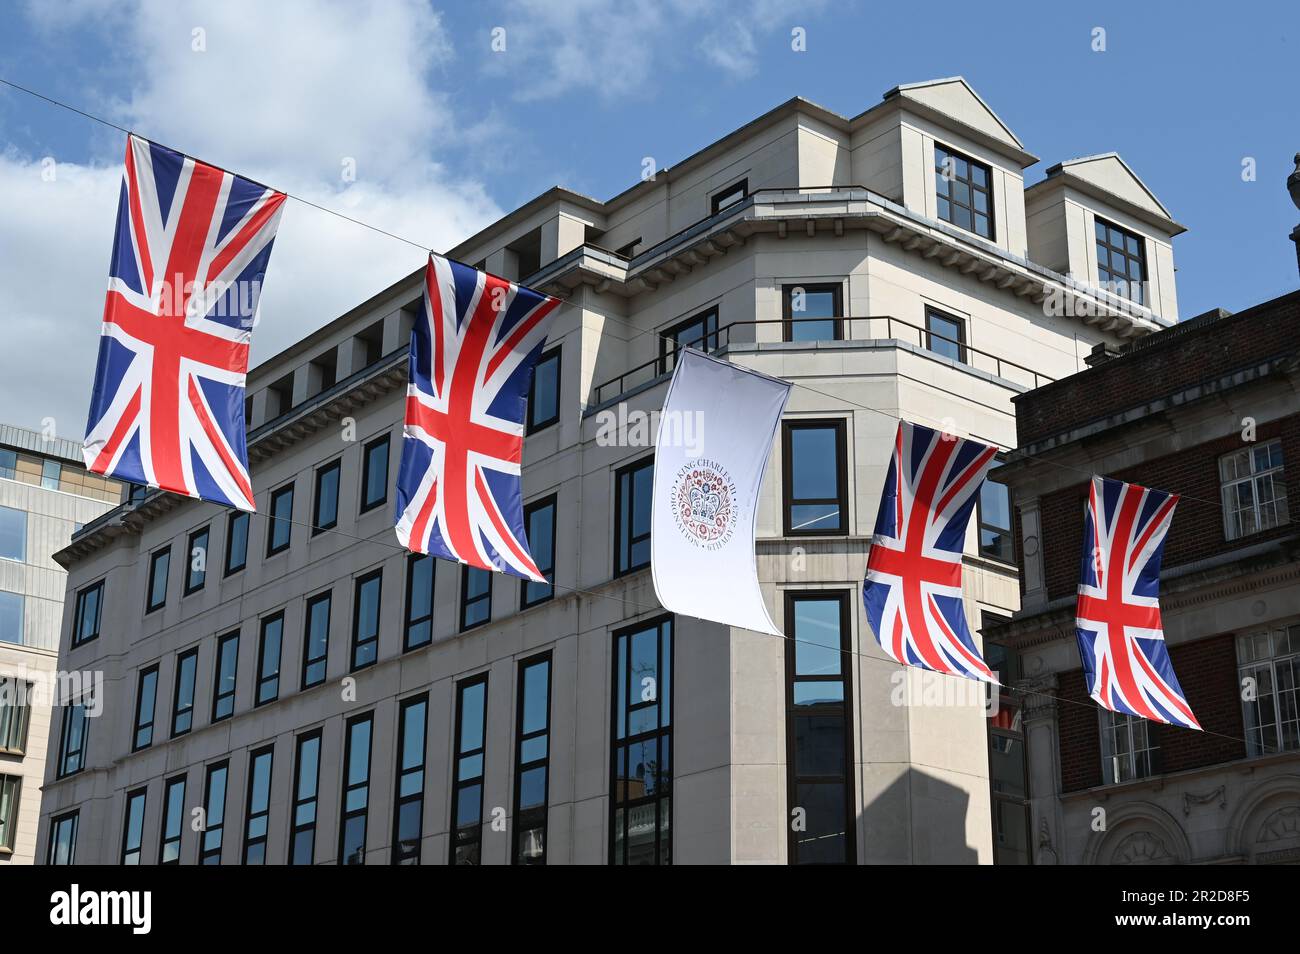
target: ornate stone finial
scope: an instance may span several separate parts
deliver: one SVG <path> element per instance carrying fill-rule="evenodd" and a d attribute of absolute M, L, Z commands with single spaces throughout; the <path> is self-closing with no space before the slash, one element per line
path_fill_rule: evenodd
<path fill-rule="evenodd" d="M 1287 186 L 1291 199 L 1298 209 L 1300 209 L 1300 153 L 1296 153 L 1294 158 L 1295 168 L 1288 177 L 1287 182 Z"/>

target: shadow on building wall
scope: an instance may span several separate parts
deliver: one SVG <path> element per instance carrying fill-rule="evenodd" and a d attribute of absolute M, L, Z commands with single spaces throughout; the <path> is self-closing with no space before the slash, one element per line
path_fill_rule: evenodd
<path fill-rule="evenodd" d="M 861 852 L 859 864 L 925 864 L 972 865 L 980 863 L 979 852 L 968 840 L 968 811 L 988 810 L 987 803 L 977 802 L 973 810 L 968 792 L 920 769 L 910 767 L 873 796 L 869 788 L 873 774 L 894 770 L 896 765 L 869 764 L 865 766 L 866 777 L 865 806 L 859 821 Z M 981 818 L 975 826 L 977 831 L 989 823 Z"/>

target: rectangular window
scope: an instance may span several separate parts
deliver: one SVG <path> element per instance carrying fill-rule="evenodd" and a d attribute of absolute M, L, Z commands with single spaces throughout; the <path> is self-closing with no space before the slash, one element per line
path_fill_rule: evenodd
<path fill-rule="evenodd" d="M 785 648 L 787 683 L 787 765 L 789 806 L 803 810 L 804 828 L 788 832 L 789 864 L 853 864 L 855 857 L 855 817 L 852 783 L 853 749 L 851 727 L 851 641 L 848 593 L 823 592 L 786 594 L 787 642 Z"/>
<path fill-rule="evenodd" d="M 177 656 L 173 704 L 172 737 L 183 735 L 191 730 L 193 717 L 198 649 L 194 648 Z"/>
<path fill-rule="evenodd" d="M 666 374 L 675 368 L 676 356 L 680 349 L 687 347 L 710 353 L 718 349 L 718 309 L 714 307 L 673 325 L 659 333 L 659 374 Z"/>
<path fill-rule="evenodd" d="M 60 488 L 60 484 L 62 469 L 60 462 L 45 459 L 42 463 L 42 475 L 41 486 L 46 489 L 57 490 Z"/>
<path fill-rule="evenodd" d="M 428 696 L 421 695 L 403 700 L 400 704 L 397 757 L 396 799 L 394 813 L 393 851 L 392 864 L 415 865 L 420 864 L 421 848 Z"/>
<path fill-rule="evenodd" d="M 432 638 L 432 624 L 433 592 L 435 572 L 435 557 L 412 553 L 407 559 L 406 618 L 403 647 L 404 652 L 429 644 Z"/>
<path fill-rule="evenodd" d="M 273 746 L 268 746 L 251 753 L 246 805 L 243 859 L 244 865 L 264 865 L 266 861 L 266 851 L 270 802 L 269 802 L 273 763 Z"/>
<path fill-rule="evenodd" d="M 518 865 L 544 865 L 546 861 L 546 842 L 549 775 L 549 731 L 551 672 L 551 653 L 521 661 L 519 666 L 516 729 L 516 754 L 514 796 L 513 848 L 512 861 Z"/>
<path fill-rule="evenodd" d="M 204 527 L 190 535 L 187 548 L 187 565 L 183 597 L 199 591 L 205 586 L 210 532 L 209 527 Z"/>
<path fill-rule="evenodd" d="M 616 470 L 615 508 L 616 512 L 614 574 L 618 576 L 648 566 L 650 561 L 651 504 L 653 480 L 653 456 Z"/>
<path fill-rule="evenodd" d="M 364 513 L 385 503 L 387 499 L 389 455 L 389 436 L 386 434 L 366 444 L 363 453 L 362 497 L 360 511 Z"/>
<path fill-rule="evenodd" d="M 966 363 L 965 332 L 965 322 L 961 319 L 933 309 L 926 309 L 926 350 L 959 363 Z"/>
<path fill-rule="evenodd" d="M 0 676 L 0 753 L 22 756 L 26 751 L 31 709 L 31 695 L 34 684 L 9 676 Z"/>
<path fill-rule="evenodd" d="M 163 816 L 160 843 L 159 865 L 179 864 L 181 849 L 183 827 L 186 815 L 184 802 L 185 798 L 186 777 L 182 775 L 168 780 L 165 789 Z"/>
<path fill-rule="evenodd" d="M 316 470 L 315 491 L 313 505 L 312 534 L 316 535 L 337 526 L 338 514 L 338 500 L 341 464 L 338 459 Z"/>
<path fill-rule="evenodd" d="M 325 592 L 309 599 L 306 605 L 306 620 L 304 638 L 304 650 L 302 676 L 302 690 L 323 683 L 326 677 L 332 598 L 331 592 Z"/>
<path fill-rule="evenodd" d="M 1141 717 L 1128 715 L 1107 710 L 1099 710 L 1104 783 L 1111 784 L 1149 777 L 1159 772 L 1159 750 L 1150 730 L 1150 723 Z"/>
<path fill-rule="evenodd" d="M 201 834 L 201 848 L 199 864 L 204 865 L 219 865 L 221 861 L 221 854 L 224 831 L 224 817 L 228 771 L 228 760 L 207 767 L 205 790 L 204 809 L 205 827 Z"/>
<path fill-rule="evenodd" d="M 556 423 L 559 418 L 559 396 L 561 365 L 561 349 L 557 346 L 541 355 L 535 366 L 531 382 L 528 403 L 527 432 L 532 433 Z"/>
<path fill-rule="evenodd" d="M 25 560 L 26 545 L 27 515 L 23 510 L 0 506 L 0 558 L 21 562 Z"/>
<path fill-rule="evenodd" d="M 355 590 L 351 669 L 354 671 L 373 664 L 377 658 L 378 640 L 380 627 L 381 605 L 382 568 L 356 580 Z"/>
<path fill-rule="evenodd" d="M 15 842 L 19 803 L 21 791 L 21 776 L 0 775 L 0 855 L 13 852 Z"/>
<path fill-rule="evenodd" d="M 0 590 L 0 642 L 9 643 L 20 645 L 24 642 L 24 610 L 25 598 L 21 595 Z"/>
<path fill-rule="evenodd" d="M 1104 288 L 1139 304 L 1145 304 L 1146 269 L 1144 240 L 1136 234 L 1097 217 L 1095 221 L 1096 248 L 1099 284 Z"/>
<path fill-rule="evenodd" d="M 1259 446 L 1238 451 L 1220 458 L 1219 465 L 1226 540 L 1234 540 L 1287 523 L 1289 519 L 1281 441 L 1271 440 Z"/>
<path fill-rule="evenodd" d="M 156 611 L 165 605 L 167 592 L 170 558 L 170 546 L 153 553 L 150 560 L 146 613 Z"/>
<path fill-rule="evenodd" d="M 226 541 L 224 574 L 228 576 L 245 568 L 247 561 L 247 552 L 249 521 L 249 514 L 244 511 L 236 511 L 231 514 L 228 520 Z"/>
<path fill-rule="evenodd" d="M 321 733 L 320 729 L 298 736 L 294 783 L 293 824 L 288 863 L 295 865 L 309 865 L 313 863 L 317 810 Z"/>
<path fill-rule="evenodd" d="M 158 664 L 141 671 L 139 675 L 133 746 L 133 752 L 149 747 L 153 742 L 157 688 L 159 669 Z"/>
<path fill-rule="evenodd" d="M 460 628 L 462 632 L 488 622 L 491 616 L 492 571 L 466 565 L 462 568 L 460 610 Z"/>
<path fill-rule="evenodd" d="M 556 511 L 556 497 L 553 495 L 527 505 L 524 510 L 524 525 L 530 551 L 537 567 L 546 579 L 546 584 L 524 579 L 521 584 L 521 608 L 527 608 L 551 599 L 554 594 L 554 574 Z"/>
<path fill-rule="evenodd" d="M 990 240 L 994 238 L 993 209 L 990 167 L 948 148 L 935 145 L 935 160 L 937 211 L 940 219 Z"/>
<path fill-rule="evenodd" d="M 1237 642 L 1239 684 L 1243 689 L 1243 703 L 1248 755 L 1254 756 L 1300 749 L 1300 623 L 1280 630 L 1240 636 Z"/>
<path fill-rule="evenodd" d="M 453 786 L 451 812 L 452 835 L 449 864 L 481 865 L 481 829 L 485 748 L 487 673 L 457 683 Z"/>
<path fill-rule="evenodd" d="M 141 788 L 131 792 L 127 796 L 123 828 L 123 838 L 120 864 L 124 866 L 137 866 L 141 864 L 141 853 L 147 789 Z"/>
<path fill-rule="evenodd" d="M 17 455 L 15 451 L 7 449 L 0 448 L 0 478 L 8 479 L 12 480 L 16 478 Z"/>
<path fill-rule="evenodd" d="M 714 215 L 743 201 L 748 195 L 746 177 L 714 194 L 711 201 L 712 214 Z"/>
<path fill-rule="evenodd" d="M 274 700 L 278 697 L 284 618 L 283 611 L 261 620 L 257 682 L 254 706 L 259 706 Z"/>
<path fill-rule="evenodd" d="M 71 865 L 75 863 L 75 853 L 78 830 L 79 812 L 75 811 L 55 817 L 51 820 L 47 860 L 47 865 Z"/>
<path fill-rule="evenodd" d="M 216 722 L 230 717 L 234 712 L 237 676 L 239 631 L 234 631 L 221 637 L 218 642 L 216 657 L 212 722 Z"/>
<path fill-rule="evenodd" d="M 291 541 L 293 503 L 294 497 L 294 484 L 290 484 L 273 491 L 270 501 L 266 555 L 269 557 L 289 549 Z"/>
<path fill-rule="evenodd" d="M 373 712 L 347 720 L 345 732 L 344 776 L 341 800 L 342 810 L 340 829 L 339 863 L 346 865 L 364 865 L 369 791 L 371 738 L 373 724 Z"/>
<path fill-rule="evenodd" d="M 1032 863 L 1030 814 L 1025 759 L 1025 748 L 1020 699 L 1011 690 L 989 685 L 990 702 L 997 701 L 997 708 L 990 708 L 988 721 L 989 769 L 992 804 L 994 863 L 1000 865 L 1027 865 Z M 1018 654 L 1014 651 L 984 638 L 985 659 L 1004 687 L 1012 685 L 1021 675 Z M 981 630 L 1008 622 L 1008 618 L 985 613 L 982 618 Z"/>
<path fill-rule="evenodd" d="M 614 633 L 611 774 L 611 865 L 671 864 L 671 794 L 672 617 Z"/>
<path fill-rule="evenodd" d="M 994 481 L 992 469 L 981 487 L 978 500 L 979 547 L 981 555 L 1014 565 L 1014 541 L 1012 533 L 1012 520 L 1009 488 L 1004 484 Z"/>
<path fill-rule="evenodd" d="M 101 580 L 79 591 L 75 600 L 72 646 L 76 647 L 97 638 L 100 634 L 100 624 L 104 581 Z"/>
<path fill-rule="evenodd" d="M 783 301 L 784 340 L 789 342 L 806 341 L 839 340 L 843 339 L 842 320 L 843 315 L 842 296 L 842 285 L 838 283 L 811 284 L 801 283 L 782 285 Z"/>
<path fill-rule="evenodd" d="M 844 420 L 785 421 L 783 425 L 784 515 L 784 531 L 786 535 L 831 535 L 847 533 L 847 462 L 846 429 Z"/>
<path fill-rule="evenodd" d="M 78 701 L 64 706 L 64 712 L 57 767 L 57 777 L 62 778 L 80 771 L 84 768 L 86 759 L 86 748 L 89 724 L 84 701 Z"/>

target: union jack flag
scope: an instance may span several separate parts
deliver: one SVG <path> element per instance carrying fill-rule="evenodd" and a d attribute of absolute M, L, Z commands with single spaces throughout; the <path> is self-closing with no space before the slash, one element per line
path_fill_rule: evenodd
<path fill-rule="evenodd" d="M 1106 709 L 1173 725 L 1200 729 L 1174 673 L 1164 638 L 1158 595 L 1163 545 L 1179 496 L 1103 477 L 1093 476 L 1085 521 L 1083 556 L 1076 614 L 1077 637 L 1090 696 Z"/>
<path fill-rule="evenodd" d="M 990 682 L 997 681 L 978 650 L 966 619 L 962 595 L 962 560 L 969 518 L 981 485 L 994 460 L 996 448 L 900 420 L 882 496 L 862 590 L 868 620 L 882 649 L 898 663 Z"/>
<path fill-rule="evenodd" d="M 545 583 L 545 579 L 529 552 L 523 521 L 520 473 L 525 411 L 534 364 L 544 345 L 558 299 L 433 254 L 426 269 L 423 303 L 412 332 L 403 449 L 397 488 L 397 537 L 408 549 Z"/>
<path fill-rule="evenodd" d="M 83 453 L 89 471 L 251 511 L 255 508 L 246 455 L 244 389 L 251 330 L 285 195 L 133 135 L 128 140 L 96 370 Z"/>

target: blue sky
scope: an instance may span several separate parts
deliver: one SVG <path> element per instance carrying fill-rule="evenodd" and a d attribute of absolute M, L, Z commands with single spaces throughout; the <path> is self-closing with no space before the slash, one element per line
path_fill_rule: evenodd
<path fill-rule="evenodd" d="M 919 4 L 600 0 L 514 0 L 445 6 L 409 0 L 381 3 L 159 4 L 129 0 L 73 0 L 61 5 L 6 5 L 0 42 L 0 75 L 83 106 L 163 142 L 442 249 L 555 183 L 605 199 L 636 182 L 644 156 L 668 166 L 795 94 L 852 116 L 894 85 L 960 73 L 1043 160 L 1025 172 L 1031 183 L 1059 160 L 1115 149 L 1190 231 L 1174 240 L 1181 313 L 1186 317 L 1216 306 L 1239 309 L 1297 288 L 1295 252 L 1286 235 L 1300 218 L 1283 186 L 1300 142 L 1294 70 L 1300 59 L 1300 6 L 1256 3 L 1231 15 L 1197 4 L 961 4 L 961 13 Z M 79 435 L 103 294 L 123 142 L 120 134 L 12 92 L 0 91 L 0 308 L 13 345 L 0 354 L 0 418 L 33 426 L 54 415 L 62 433 Z M 291 204 L 272 260 L 253 357 L 262 360 L 421 263 L 419 251 Z M 807 52 L 791 51 L 791 28 L 806 29 Z M 505 52 L 492 51 L 493 28 L 505 27 Z M 350 157 L 357 180 L 342 182 L 338 169 Z M 52 183 L 39 175 L 48 156 L 59 172 Z M 1256 181 L 1242 181 L 1242 162 L 1254 158 Z M 1105 52 L 1093 51 L 1093 29 L 1105 29 Z"/>

